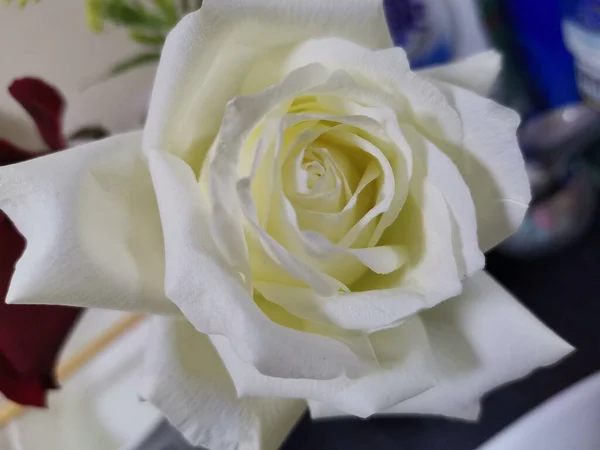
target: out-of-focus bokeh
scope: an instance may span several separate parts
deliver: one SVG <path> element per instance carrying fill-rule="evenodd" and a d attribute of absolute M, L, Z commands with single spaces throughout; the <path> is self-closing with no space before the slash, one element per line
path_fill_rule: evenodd
<path fill-rule="evenodd" d="M 496 100 L 515 109 L 521 114 L 523 122 L 520 132 L 520 143 L 527 162 L 534 195 L 534 203 L 519 233 L 501 247 L 504 252 L 520 258 L 539 258 L 569 246 L 586 231 L 594 213 L 596 187 L 600 174 L 597 167 L 600 148 L 600 114 L 596 109 L 600 104 L 600 2 L 593 0 L 476 0 L 408 1 L 390 0 L 385 2 L 395 42 L 407 49 L 414 65 L 419 67 L 446 62 L 491 47 L 501 52 L 504 59 L 504 70 L 493 94 Z"/>

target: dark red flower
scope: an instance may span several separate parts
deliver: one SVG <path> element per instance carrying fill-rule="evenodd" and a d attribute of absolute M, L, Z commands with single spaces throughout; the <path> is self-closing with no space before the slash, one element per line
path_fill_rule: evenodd
<path fill-rule="evenodd" d="M 34 121 L 40 135 L 48 147 L 54 151 L 65 149 L 67 144 L 62 131 L 62 125 L 65 103 L 61 94 L 53 87 L 41 80 L 36 78 L 22 78 L 14 81 L 9 87 L 9 92 L 16 101 L 24 108 Z"/>
<path fill-rule="evenodd" d="M 17 403 L 30 406 L 46 406 L 46 390 L 58 388 L 53 371 L 60 350 L 81 311 L 77 308 L 56 306 L 20 305 L 6 305 L 5 299 L 16 263 L 25 249 L 25 240 L 4 213 L 0 212 L 0 391 L 9 399 Z M 66 140 L 62 132 L 62 120 L 65 102 L 57 90 L 43 81 L 35 78 L 23 78 L 14 81 L 9 88 L 9 92 L 24 108 L 32 118 L 41 136 L 51 152 L 66 148 Z M 43 154 L 45 152 L 31 152 L 0 138 L 0 165 L 4 165 L 21 162 Z"/>

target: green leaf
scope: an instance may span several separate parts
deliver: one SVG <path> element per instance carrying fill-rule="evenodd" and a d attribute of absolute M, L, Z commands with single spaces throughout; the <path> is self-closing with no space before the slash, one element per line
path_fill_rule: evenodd
<path fill-rule="evenodd" d="M 153 0 L 154 4 L 163 15 L 168 23 L 169 23 L 174 27 L 178 21 L 178 14 L 173 0 Z"/>
<path fill-rule="evenodd" d="M 103 0 L 86 0 L 86 20 L 89 28 L 95 33 L 101 33 L 104 28 L 103 11 L 104 5 Z"/>
<path fill-rule="evenodd" d="M 162 47 L 166 38 L 165 34 L 147 34 L 147 33 L 134 30 L 130 30 L 128 34 L 131 39 L 141 44 L 159 47 Z"/>
<path fill-rule="evenodd" d="M 160 30 L 169 29 L 172 27 L 160 17 L 147 10 L 139 3 L 126 3 L 121 0 L 108 0 L 104 6 L 104 18 L 118 25 L 135 28 L 150 30 Z"/>
<path fill-rule="evenodd" d="M 23 8 L 29 4 L 31 2 L 28 0 L 17 0 L 16 4 L 18 8 Z M 12 0 L 1 0 L 1 3 L 5 6 L 9 6 L 15 2 Z M 33 3 L 38 3 L 38 0 L 33 0 Z"/>
<path fill-rule="evenodd" d="M 110 76 L 114 76 L 122 74 L 131 70 L 135 68 L 153 63 L 158 61 L 160 57 L 160 52 L 153 52 L 149 53 L 142 53 L 126 59 L 119 63 L 113 66 L 109 71 L 107 75 Z"/>

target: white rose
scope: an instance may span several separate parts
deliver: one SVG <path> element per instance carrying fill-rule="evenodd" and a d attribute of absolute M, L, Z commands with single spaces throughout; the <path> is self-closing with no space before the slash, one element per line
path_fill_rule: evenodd
<path fill-rule="evenodd" d="M 27 250 L 16 268 L 8 298 L 12 303 L 53 303 L 143 311 L 180 317 L 159 317 L 148 345 L 147 369 L 141 391 L 194 443 L 218 450 L 277 446 L 308 402 L 313 417 L 348 414 L 364 417 L 377 413 L 422 413 L 476 419 L 479 398 L 488 390 L 565 356 L 571 348 L 535 319 L 482 270 L 485 252 L 512 233 L 521 222 L 531 196 L 516 138 L 517 114 L 484 98 L 500 67 L 494 52 L 420 73 L 411 72 L 403 50 L 391 46 L 380 0 L 207 0 L 200 11 L 185 18 L 169 36 L 159 66 L 146 129 L 11 167 L 0 171 L 0 205 L 28 240 Z"/>

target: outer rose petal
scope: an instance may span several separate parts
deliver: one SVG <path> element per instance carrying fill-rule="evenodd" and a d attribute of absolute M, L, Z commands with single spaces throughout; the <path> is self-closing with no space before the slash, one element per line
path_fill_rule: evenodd
<path fill-rule="evenodd" d="M 38 374 L 25 374 L 17 372 L 9 361 L 0 353 L 0 391 L 7 399 L 18 404 L 23 405 L 37 407 L 42 407 L 46 406 L 46 391 L 57 387 L 52 377 L 48 374 L 44 375 Z"/>
<path fill-rule="evenodd" d="M 422 323 L 418 316 L 414 316 L 395 328 L 378 332 L 369 336 L 380 365 L 376 370 L 354 381 L 343 376 L 333 380 L 287 379 L 266 376 L 260 373 L 253 367 L 243 362 L 230 348 L 227 341 L 218 336 L 210 337 L 224 362 L 240 396 L 303 398 L 320 401 L 354 415 L 361 417 L 366 417 L 389 407 L 403 399 L 410 398 L 435 386 L 436 380 L 429 342 Z"/>
<path fill-rule="evenodd" d="M 476 209 L 478 226 L 479 246 L 484 252 L 492 248 L 514 233 L 520 225 L 528 208 L 531 197 L 530 186 L 523 159 L 517 140 L 516 131 L 520 121 L 517 113 L 494 102 L 465 89 L 447 84 L 438 81 L 437 85 L 453 107 L 458 111 L 463 126 L 463 144 L 466 150 L 466 157 L 456 154 L 450 154 L 470 189 Z"/>
<path fill-rule="evenodd" d="M 304 400 L 275 399 L 254 397 L 239 399 L 228 373 L 207 336 L 200 334 L 188 322 L 154 317 L 151 338 L 145 355 L 146 365 L 145 376 L 142 382 L 141 395 L 156 405 L 193 445 L 200 445 L 213 450 L 276 450 L 307 407 Z"/>
<path fill-rule="evenodd" d="M 46 405 L 46 390 L 57 388 L 54 371 L 58 355 L 81 311 L 75 308 L 56 306 L 7 305 L 0 299 L 0 392 L 9 399 L 17 403 L 32 406 L 41 407 Z"/>
<path fill-rule="evenodd" d="M 161 226 L 154 193 L 147 167 L 141 154 L 141 133 L 137 132 L 115 137 L 19 164 L 0 168 L 0 208 L 9 216 L 28 242 L 25 252 L 17 265 L 7 297 L 7 303 L 66 304 L 76 306 L 146 311 L 157 313 L 178 313 L 177 308 L 164 297 L 164 259 Z"/>
<path fill-rule="evenodd" d="M 490 51 L 447 65 L 417 72 L 428 79 L 440 89 L 452 106 L 456 108 L 463 123 L 463 140 L 470 157 L 465 160 L 453 154 L 455 162 L 469 186 L 476 205 L 479 231 L 479 245 L 483 251 L 487 251 L 515 232 L 521 223 L 531 198 L 529 183 L 516 137 L 516 129 L 519 123 L 519 119 L 516 113 L 480 96 L 487 96 L 499 74 L 501 67 L 501 58 L 496 52 Z"/>
<path fill-rule="evenodd" d="M 283 1 L 261 0 L 206 0 L 200 10 L 183 19 L 167 37 L 156 79 L 144 139 L 145 146 L 158 147 L 180 155 L 186 155 L 192 144 L 208 145 L 218 130 L 225 104 L 239 93 L 249 69 L 258 58 L 278 47 L 291 46 L 303 40 L 329 36 L 336 36 L 356 42 L 369 48 L 384 48 L 392 46 L 384 15 L 382 0 L 289 0 Z"/>
<path fill-rule="evenodd" d="M 439 370 L 439 383 L 434 387 L 383 412 L 388 413 L 434 414 L 476 420 L 478 411 L 477 404 L 480 398 L 491 389 L 526 375 L 536 368 L 553 364 L 574 349 L 547 328 L 522 306 L 493 279 L 486 272 L 482 271 L 465 282 L 465 289 L 461 296 L 447 301 L 421 314 L 430 340 L 430 344 Z M 343 414 L 322 403 L 310 402 L 311 413 L 315 418 Z"/>
<path fill-rule="evenodd" d="M 448 64 L 434 67 L 418 71 L 419 75 L 424 76 L 433 80 L 441 81 L 468 89 L 482 96 L 487 97 L 490 93 L 494 84 L 497 80 L 502 66 L 502 57 L 497 51 L 488 51 Z"/>
<path fill-rule="evenodd" d="M 429 141 L 423 138 L 420 134 L 415 132 L 414 128 L 404 127 L 405 134 L 416 156 L 416 160 L 422 164 L 426 175 L 425 182 L 430 184 L 441 193 L 445 200 L 451 217 L 453 246 L 459 273 L 461 280 L 474 274 L 485 266 L 484 256 L 480 250 L 478 244 L 477 224 L 476 211 L 469 188 L 455 165 L 446 154 L 437 148 Z"/>

